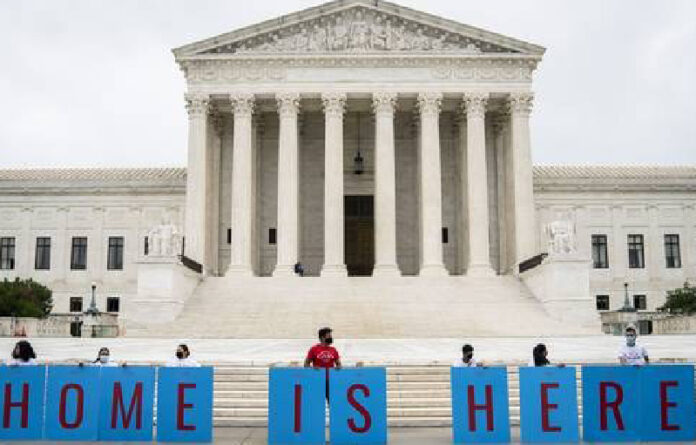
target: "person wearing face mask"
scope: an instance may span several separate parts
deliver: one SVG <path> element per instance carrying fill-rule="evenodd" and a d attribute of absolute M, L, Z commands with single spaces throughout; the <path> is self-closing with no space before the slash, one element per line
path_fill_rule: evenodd
<path fill-rule="evenodd" d="M 331 346 L 333 342 L 332 331 L 330 327 L 325 327 L 318 330 L 319 343 L 311 347 L 308 352 L 304 363 L 304 367 L 312 367 L 326 370 L 326 398 L 329 399 L 329 369 L 334 367 L 340 369 L 342 367 L 339 354 L 335 347 Z"/>
<path fill-rule="evenodd" d="M 462 348 L 462 359 L 455 362 L 453 366 L 456 367 L 478 367 L 478 362 L 473 358 L 474 350 L 473 346 L 469 344 L 465 344 Z"/>
<path fill-rule="evenodd" d="M 166 365 L 168 367 L 200 367 L 201 365 L 196 361 L 190 358 L 190 350 L 186 344 L 179 344 L 176 350 L 175 354 L 175 358 L 171 359 Z"/>
<path fill-rule="evenodd" d="M 20 340 L 22 341 L 17 342 L 13 350 L 12 354 L 12 358 L 7 364 L 10 366 L 36 366 L 35 358 L 36 360 L 36 355 L 33 348 L 29 342 L 25 340 Z"/>
<path fill-rule="evenodd" d="M 102 347 L 99 351 L 96 359 L 92 363 L 93 366 L 104 367 L 114 367 L 118 365 L 110 360 L 110 350 L 106 347 Z"/>
<path fill-rule="evenodd" d="M 636 344 L 637 335 L 636 330 L 633 326 L 628 326 L 625 330 L 625 344 L 621 346 L 618 356 L 620 363 L 624 365 L 634 365 L 641 366 L 649 363 L 649 359 L 647 351 L 645 348 Z"/>

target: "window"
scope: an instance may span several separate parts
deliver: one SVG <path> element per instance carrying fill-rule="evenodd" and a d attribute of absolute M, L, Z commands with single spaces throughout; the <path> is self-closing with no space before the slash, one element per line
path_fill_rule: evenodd
<path fill-rule="evenodd" d="M 268 243 L 272 245 L 275 245 L 277 241 L 277 238 L 276 240 L 277 233 L 276 228 L 269 228 L 268 237 Z"/>
<path fill-rule="evenodd" d="M 149 238 L 150 237 L 146 236 L 144 238 L 144 254 L 146 257 L 149 253 Z"/>
<path fill-rule="evenodd" d="M 646 310 L 647 308 L 647 302 L 646 295 L 634 295 L 633 298 L 634 308 L 637 310 Z"/>
<path fill-rule="evenodd" d="M 107 297 L 106 305 L 107 311 L 111 313 L 115 313 L 119 312 L 120 306 L 120 298 L 118 297 Z"/>
<path fill-rule="evenodd" d="M 596 309 L 600 311 L 606 310 L 610 310 L 609 295 L 597 295 L 596 298 Z"/>
<path fill-rule="evenodd" d="M 227 244 L 231 244 L 231 228 L 228 228 L 226 232 Z"/>
<path fill-rule="evenodd" d="M 83 306 L 83 298 L 81 297 L 70 297 L 69 307 L 70 312 L 82 312 Z"/>
<path fill-rule="evenodd" d="M 442 242 L 443 244 L 447 244 L 448 242 L 448 229 L 447 227 L 443 227 L 442 230 Z"/>
<path fill-rule="evenodd" d="M 679 241 L 679 234 L 665 234 L 664 237 L 665 255 L 667 268 L 681 268 L 680 246 Z"/>
<path fill-rule="evenodd" d="M 71 262 L 71 270 L 85 270 L 87 261 L 87 237 L 72 237 Z"/>
<path fill-rule="evenodd" d="M 51 237 L 37 237 L 36 240 L 35 263 L 35 270 L 50 270 L 50 261 Z"/>
<path fill-rule="evenodd" d="M 591 239 L 592 245 L 592 249 L 593 267 L 596 269 L 605 269 L 609 267 L 608 260 L 607 235 L 592 235 Z"/>
<path fill-rule="evenodd" d="M 629 264 L 629 268 L 644 268 L 644 242 L 643 235 L 635 234 L 628 234 L 628 246 Z"/>
<path fill-rule="evenodd" d="M 124 239 L 123 237 L 109 237 L 108 240 L 107 268 L 109 270 L 123 270 L 123 261 Z"/>
<path fill-rule="evenodd" d="M 13 270 L 15 266 L 15 237 L 2 237 L 0 240 L 0 269 L 9 270 Z"/>

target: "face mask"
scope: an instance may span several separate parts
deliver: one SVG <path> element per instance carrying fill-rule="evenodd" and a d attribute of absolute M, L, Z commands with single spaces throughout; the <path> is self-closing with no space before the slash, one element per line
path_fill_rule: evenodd
<path fill-rule="evenodd" d="M 636 336 L 634 335 L 627 335 L 626 338 L 626 342 L 628 346 L 635 346 L 636 340 Z"/>
<path fill-rule="evenodd" d="M 464 357 L 466 361 L 468 361 L 472 359 L 473 355 L 473 353 L 469 353 L 464 356 Z"/>
<path fill-rule="evenodd" d="M 176 357 L 179 359 L 183 359 L 184 357 L 184 353 L 181 351 L 177 351 L 176 353 Z"/>
<path fill-rule="evenodd" d="M 325 340 L 324 340 L 327 345 L 329 345 L 333 343 L 333 341 L 332 337 L 327 337 L 329 338 L 325 338 Z"/>
<path fill-rule="evenodd" d="M 109 356 L 107 355 L 100 355 L 99 358 L 100 363 L 105 364 L 109 362 Z"/>

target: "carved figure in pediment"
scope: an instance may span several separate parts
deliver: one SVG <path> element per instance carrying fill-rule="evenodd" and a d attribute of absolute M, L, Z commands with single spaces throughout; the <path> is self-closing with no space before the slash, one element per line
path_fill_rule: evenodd
<path fill-rule="evenodd" d="M 331 43 L 331 47 L 335 50 L 345 50 L 348 46 L 348 34 L 349 30 L 342 16 L 339 15 L 336 20 L 336 22 L 332 30 Z"/>
<path fill-rule="evenodd" d="M 406 31 L 403 25 L 392 27 L 392 43 L 390 49 L 395 50 L 406 50 L 410 49 L 410 45 L 407 36 Z"/>
<path fill-rule="evenodd" d="M 389 41 L 390 41 L 389 35 L 390 29 L 388 29 L 389 24 L 385 25 L 381 16 L 377 16 L 374 22 L 371 27 L 371 47 L 374 49 L 379 49 L 381 50 L 390 49 Z"/>
<path fill-rule="evenodd" d="M 309 41 L 309 50 L 314 52 L 325 51 L 327 48 L 327 33 L 325 28 L 315 24 L 311 35 Z"/>
<path fill-rule="evenodd" d="M 294 50 L 299 51 L 307 51 L 309 47 L 310 38 L 306 28 L 302 28 L 301 32 L 295 36 L 294 46 Z"/>
<path fill-rule="evenodd" d="M 370 40 L 368 36 L 369 31 L 368 26 L 361 11 L 357 11 L 354 19 L 350 25 L 350 30 L 351 48 L 355 50 L 366 50 L 370 49 Z"/>
<path fill-rule="evenodd" d="M 429 49 L 429 38 L 423 34 L 423 28 L 418 28 L 415 35 L 412 40 L 411 45 L 412 50 L 425 50 Z"/>

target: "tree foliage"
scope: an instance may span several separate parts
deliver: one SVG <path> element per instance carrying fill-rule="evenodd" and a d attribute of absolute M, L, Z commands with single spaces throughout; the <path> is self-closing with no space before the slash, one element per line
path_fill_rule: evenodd
<path fill-rule="evenodd" d="M 691 315 L 691 314 L 696 313 L 696 287 L 691 287 L 687 281 L 682 288 L 675 289 L 667 292 L 667 299 L 666 304 L 659 308 L 660 311 L 666 311 L 670 313 L 677 314 Z"/>
<path fill-rule="evenodd" d="M 6 278 L 0 284 L 0 316 L 32 317 L 43 318 L 49 314 L 52 308 L 52 291 L 46 287 L 30 279 L 24 280 L 17 278 L 12 282 Z"/>

